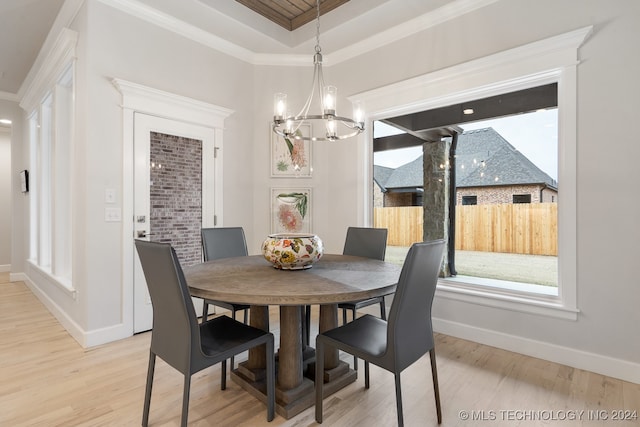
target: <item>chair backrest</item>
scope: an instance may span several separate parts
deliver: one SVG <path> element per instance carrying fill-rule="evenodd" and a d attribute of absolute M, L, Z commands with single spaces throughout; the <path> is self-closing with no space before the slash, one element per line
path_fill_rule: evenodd
<path fill-rule="evenodd" d="M 404 262 L 388 318 L 388 342 L 391 347 L 387 351 L 392 354 L 395 360 L 396 367 L 402 371 L 434 347 L 431 313 L 432 304 L 439 274 L 442 263 L 445 244 L 444 239 L 421 243 L 414 243 L 410 249 Z"/>
<path fill-rule="evenodd" d="M 153 323 L 151 345 L 151 350 L 169 364 L 182 373 L 189 372 L 192 355 L 201 350 L 201 346 L 198 323 L 193 304 L 183 272 L 174 249 L 167 243 L 152 242 L 136 240 L 135 244 L 146 280 L 153 307 Z"/>
<path fill-rule="evenodd" d="M 344 255 L 358 256 L 382 260 L 385 258 L 388 230 L 385 228 L 348 227 L 343 252 Z"/>
<path fill-rule="evenodd" d="M 247 247 L 244 232 L 242 227 L 221 227 L 219 228 L 203 228 L 201 232 L 204 260 L 206 261 L 224 258 L 228 258 L 248 255 Z"/>

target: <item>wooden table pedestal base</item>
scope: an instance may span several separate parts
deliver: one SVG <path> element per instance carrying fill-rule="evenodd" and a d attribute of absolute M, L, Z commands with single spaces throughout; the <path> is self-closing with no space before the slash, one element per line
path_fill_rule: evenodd
<path fill-rule="evenodd" d="M 315 400 L 315 389 L 313 380 L 315 363 L 311 363 L 300 385 L 292 389 L 284 390 L 277 384 L 276 389 L 276 412 L 285 419 L 290 419 L 310 407 L 314 406 Z M 237 369 L 231 372 L 230 376 L 233 381 L 260 401 L 266 403 L 265 369 L 250 369 L 246 367 L 247 362 L 241 362 Z M 337 367 L 325 372 L 324 397 L 331 395 L 351 383 L 356 381 L 357 374 L 346 362 L 340 361 Z"/>

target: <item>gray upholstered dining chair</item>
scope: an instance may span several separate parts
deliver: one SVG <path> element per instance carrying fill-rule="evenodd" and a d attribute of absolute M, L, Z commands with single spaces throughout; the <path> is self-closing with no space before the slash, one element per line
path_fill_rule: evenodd
<path fill-rule="evenodd" d="M 390 312 L 388 321 L 367 314 L 339 327 L 319 334 L 316 339 L 316 421 L 322 424 L 323 412 L 323 395 L 324 355 L 326 347 L 336 348 L 363 359 L 365 363 L 365 388 L 369 389 L 369 362 L 395 374 L 395 379 L 398 425 L 403 426 L 402 402 L 400 376 L 402 371 L 429 352 L 430 356 L 438 424 L 442 421 L 432 325 L 431 309 L 444 251 L 444 239 L 429 242 L 413 244 L 408 253 L 403 266 Z"/>
<path fill-rule="evenodd" d="M 381 260 L 385 259 L 388 231 L 386 228 L 378 228 L 348 227 L 343 252 L 344 255 L 351 255 L 364 257 Z M 343 323 L 347 323 L 347 311 L 352 311 L 352 319 L 356 318 L 356 310 L 368 306 L 376 304 L 380 304 L 380 314 L 381 318 L 386 320 L 386 311 L 384 297 L 377 297 L 363 300 L 343 303 L 339 304 L 337 308 L 342 309 Z"/>
<path fill-rule="evenodd" d="M 385 259 L 388 230 L 383 228 L 348 227 L 343 252 L 344 255 L 351 255 L 364 257 L 381 260 Z M 380 317 L 384 320 L 386 320 L 385 296 L 381 296 L 357 301 L 346 302 L 338 304 L 338 308 L 342 310 L 342 316 L 343 324 L 347 323 L 347 312 L 350 311 L 352 315 L 352 320 L 355 320 L 357 310 L 372 305 L 379 304 L 380 308 Z M 357 357 L 354 356 L 354 370 L 358 370 L 358 364 Z"/>
<path fill-rule="evenodd" d="M 388 230 L 383 228 L 348 227 L 343 250 L 343 255 L 349 255 L 358 256 L 381 260 L 385 258 Z M 376 304 L 380 305 L 381 318 L 386 319 L 385 301 L 383 296 L 357 301 L 346 302 L 338 305 L 338 309 L 342 309 L 343 324 L 347 322 L 347 311 L 351 311 L 353 320 L 355 318 L 357 309 Z M 306 306 L 305 313 L 304 338 L 308 346 L 309 343 L 310 333 L 311 313 L 310 306 Z M 354 369 L 357 370 L 357 358 L 354 358 Z"/>
<path fill-rule="evenodd" d="M 191 375 L 215 364 L 221 363 L 221 389 L 226 389 L 226 359 L 256 346 L 266 345 L 267 407 L 267 418 L 269 422 L 274 418 L 275 402 L 275 379 L 274 336 L 270 332 L 257 329 L 225 316 L 220 316 L 199 324 L 183 272 L 175 252 L 170 244 L 136 240 L 135 244 L 147 283 L 153 307 L 153 323 L 142 424 L 147 427 L 148 423 L 156 355 L 184 375 L 184 383 L 181 426 L 187 425 Z"/>
<path fill-rule="evenodd" d="M 218 228 L 205 228 L 201 229 L 201 233 L 204 261 L 243 256 L 247 256 L 248 254 L 244 232 L 242 227 L 222 227 Z M 208 316 L 208 306 L 211 304 L 230 310 L 235 320 L 237 311 L 244 311 L 244 316 L 243 321 L 247 325 L 248 317 L 249 305 L 229 303 L 224 301 L 204 299 L 203 304 L 202 321 L 206 320 Z"/>
<path fill-rule="evenodd" d="M 248 255 L 244 231 L 242 227 L 220 227 L 218 228 L 205 228 L 201 229 L 201 233 L 204 261 L 235 257 Z M 208 305 L 214 305 L 231 310 L 232 318 L 236 320 L 236 314 L 239 310 L 244 312 L 243 321 L 246 325 L 248 322 L 248 314 L 250 307 L 249 305 L 231 303 L 219 300 L 204 299 L 203 304 L 202 321 L 204 322 L 208 317 Z M 231 357 L 231 369 L 235 369 L 235 358 Z"/>

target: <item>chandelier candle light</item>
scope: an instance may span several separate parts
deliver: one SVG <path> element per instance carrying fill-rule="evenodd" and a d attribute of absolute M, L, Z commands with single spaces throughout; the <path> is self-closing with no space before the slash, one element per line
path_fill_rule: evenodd
<path fill-rule="evenodd" d="M 322 69 L 322 57 L 320 43 L 320 0 L 317 0 L 316 44 L 314 58 L 314 71 L 311 92 L 300 112 L 294 116 L 289 114 L 287 108 L 287 95 L 283 93 L 277 93 L 274 97 L 274 108 L 273 131 L 277 134 L 287 139 L 293 139 L 315 141 L 335 141 L 350 138 L 364 131 L 364 114 L 361 102 L 357 101 L 353 103 L 353 119 L 336 115 L 337 91 L 336 86 L 325 86 Z M 325 136 L 303 135 L 297 131 L 304 122 L 308 123 L 319 122 L 323 124 L 326 131 Z M 309 114 L 310 107 L 317 90 L 321 114 Z"/>

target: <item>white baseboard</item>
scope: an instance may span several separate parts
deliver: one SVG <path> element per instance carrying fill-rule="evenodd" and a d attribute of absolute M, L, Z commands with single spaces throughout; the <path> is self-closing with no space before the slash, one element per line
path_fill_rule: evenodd
<path fill-rule="evenodd" d="M 433 327 L 436 332 L 526 355 L 585 370 L 630 382 L 640 384 L 640 364 L 584 351 L 489 330 L 441 319 L 433 318 Z"/>
<path fill-rule="evenodd" d="M 0 265 L 0 272 L 10 272 L 11 270 L 11 264 L 6 264 L 8 265 Z"/>
<path fill-rule="evenodd" d="M 26 283 L 27 277 L 24 273 L 10 273 L 9 278 L 10 282 L 25 281 Z"/>
<path fill-rule="evenodd" d="M 24 281 L 27 286 L 68 332 L 83 348 L 91 347 L 132 336 L 133 332 L 130 327 L 120 324 L 89 331 L 83 329 L 45 293 L 24 273 L 19 273 L 10 275 L 10 281 Z"/>
<path fill-rule="evenodd" d="M 85 332 L 84 335 L 83 347 L 91 347 L 115 341 L 129 337 L 133 335 L 132 327 L 122 324 L 119 324 L 103 328 L 93 330 Z"/>

